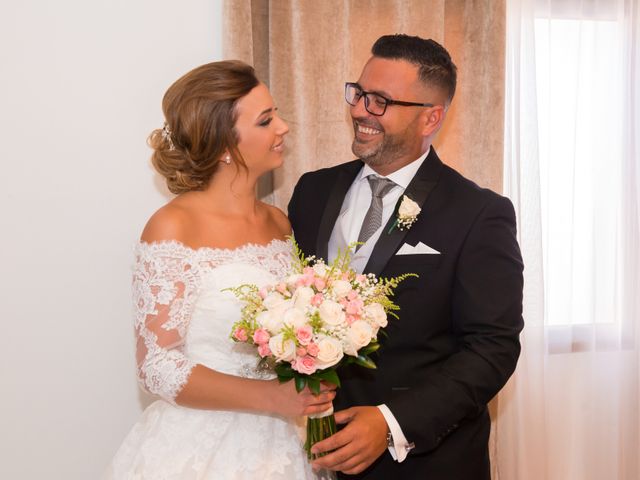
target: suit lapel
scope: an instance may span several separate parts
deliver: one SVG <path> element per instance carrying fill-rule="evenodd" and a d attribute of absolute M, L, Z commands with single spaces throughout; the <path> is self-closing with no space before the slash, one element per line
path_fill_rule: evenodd
<path fill-rule="evenodd" d="M 396 215 L 399 204 L 402 199 L 401 196 L 392 215 L 383 230 L 378 241 L 374 247 L 368 262 L 364 270 L 365 273 L 372 273 L 380 275 L 387 263 L 397 250 L 408 233 L 407 229 L 401 231 L 396 227 L 389 233 L 390 230 L 396 219 Z M 413 200 L 424 210 L 424 206 L 429 195 L 437 183 L 439 177 L 442 169 L 442 165 L 432 145 L 430 152 L 403 194 Z M 422 211 L 417 221 L 425 220 L 421 216 L 425 214 Z"/>
<path fill-rule="evenodd" d="M 332 187 L 323 213 L 320 222 L 316 246 L 316 255 L 328 262 L 328 245 L 332 231 L 341 209 L 345 196 L 359 171 L 364 164 L 358 160 L 342 165 L 339 170 L 337 177 Z"/>

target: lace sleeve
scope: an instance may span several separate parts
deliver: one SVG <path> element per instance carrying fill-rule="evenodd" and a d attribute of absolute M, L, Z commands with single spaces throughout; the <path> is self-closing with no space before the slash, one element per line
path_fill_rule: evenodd
<path fill-rule="evenodd" d="M 184 354 L 184 341 L 192 310 L 197 284 L 194 265 L 190 261 L 189 252 L 172 241 L 156 244 L 139 244 L 137 248 L 133 274 L 133 285 L 134 317 L 137 345 L 136 349 L 138 378 L 142 387 L 149 392 L 157 395 L 174 404 L 176 397 L 187 381 L 194 364 Z"/>

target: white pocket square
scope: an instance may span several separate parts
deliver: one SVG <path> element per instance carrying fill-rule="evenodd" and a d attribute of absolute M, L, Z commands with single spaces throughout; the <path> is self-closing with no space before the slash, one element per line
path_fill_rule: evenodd
<path fill-rule="evenodd" d="M 413 246 L 406 243 L 399 249 L 396 255 L 404 255 L 427 254 L 440 254 L 440 252 L 425 244 L 420 241 L 417 245 Z"/>

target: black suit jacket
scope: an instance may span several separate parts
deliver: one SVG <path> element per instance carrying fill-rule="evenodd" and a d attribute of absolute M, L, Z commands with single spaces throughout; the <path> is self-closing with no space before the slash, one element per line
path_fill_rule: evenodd
<path fill-rule="evenodd" d="M 442 163 L 433 148 L 404 193 L 423 207 L 418 220 L 409 230 L 387 233 L 396 216 L 391 217 L 375 247 L 365 270 L 387 278 L 412 271 L 420 277 L 406 279 L 396 290 L 395 300 L 400 307 L 400 320 L 390 319 L 376 362 L 376 371 L 353 366 L 339 370 L 342 385 L 335 402 L 337 409 L 358 405 L 386 404 L 395 416 L 408 440 L 416 444 L 404 462 L 396 463 L 387 451 L 358 478 L 385 479 L 389 478 L 442 480 L 489 479 L 488 439 L 490 427 L 487 403 L 500 390 L 514 370 L 520 350 L 519 333 L 523 326 L 522 313 L 523 265 L 516 237 L 515 216 L 511 201 L 491 191 L 479 187 Z M 289 204 L 289 216 L 296 240 L 305 254 L 327 258 L 328 241 L 347 191 L 364 163 L 357 160 L 339 166 L 305 174 L 300 178 Z M 420 241 L 439 251 L 440 255 L 394 255 L 404 243 L 415 245 Z"/>

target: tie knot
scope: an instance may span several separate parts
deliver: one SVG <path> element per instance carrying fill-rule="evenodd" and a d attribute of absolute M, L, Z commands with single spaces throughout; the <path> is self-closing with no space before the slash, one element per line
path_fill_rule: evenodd
<path fill-rule="evenodd" d="M 384 197 L 395 185 L 395 182 L 386 178 L 380 177 L 376 175 L 368 175 L 367 179 L 370 185 L 372 192 L 372 196 L 380 198 Z"/>

